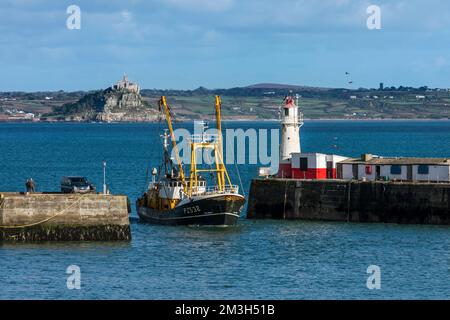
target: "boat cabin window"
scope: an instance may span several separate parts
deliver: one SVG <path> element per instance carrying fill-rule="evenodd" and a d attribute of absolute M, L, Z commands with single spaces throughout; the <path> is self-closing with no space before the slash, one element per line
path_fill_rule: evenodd
<path fill-rule="evenodd" d="M 163 185 L 169 187 L 175 187 L 179 185 L 179 183 L 177 182 L 164 182 Z"/>
<path fill-rule="evenodd" d="M 171 181 L 173 182 L 165 182 L 164 185 L 170 187 L 180 187 L 182 186 L 181 182 L 175 181 Z"/>

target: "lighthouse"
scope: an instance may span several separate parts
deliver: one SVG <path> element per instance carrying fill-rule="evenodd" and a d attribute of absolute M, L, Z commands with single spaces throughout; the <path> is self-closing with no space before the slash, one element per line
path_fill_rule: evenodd
<path fill-rule="evenodd" d="M 284 100 L 284 104 L 281 109 L 281 140 L 279 156 L 279 164 L 278 177 L 291 178 L 292 172 L 292 153 L 301 153 L 300 138 L 300 128 L 303 124 L 303 115 L 298 109 L 298 94 L 295 102 L 291 94 L 289 94 Z"/>

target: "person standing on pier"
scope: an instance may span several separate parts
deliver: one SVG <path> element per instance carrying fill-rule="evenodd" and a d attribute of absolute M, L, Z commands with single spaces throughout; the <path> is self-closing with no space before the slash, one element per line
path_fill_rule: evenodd
<path fill-rule="evenodd" d="M 26 182 L 26 187 L 27 193 L 34 193 L 35 191 L 35 183 L 33 179 L 31 178 L 29 178 Z"/>

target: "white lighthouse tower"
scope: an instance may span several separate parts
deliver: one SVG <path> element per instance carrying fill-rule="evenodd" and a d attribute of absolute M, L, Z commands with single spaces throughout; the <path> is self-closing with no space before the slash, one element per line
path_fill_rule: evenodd
<path fill-rule="evenodd" d="M 278 175 L 279 177 L 290 178 L 292 174 L 292 153 L 301 153 L 300 138 L 300 128 L 303 124 L 303 115 L 298 109 L 298 95 L 296 95 L 296 102 L 290 93 L 284 100 L 284 105 L 281 109 L 281 128 L 282 126 L 279 160 L 279 166 Z"/>

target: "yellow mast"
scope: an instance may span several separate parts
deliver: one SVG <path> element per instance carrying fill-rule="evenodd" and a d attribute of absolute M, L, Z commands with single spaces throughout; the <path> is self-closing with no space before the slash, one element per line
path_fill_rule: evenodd
<path fill-rule="evenodd" d="M 182 165 L 181 160 L 179 157 L 178 150 L 176 142 L 172 124 L 169 108 L 165 96 L 162 96 L 159 102 L 159 106 L 163 107 L 166 119 L 170 134 L 173 148 L 178 166 L 179 167 L 179 171 L 182 184 L 185 191 L 186 193 L 186 188 L 185 177 Z"/>
<path fill-rule="evenodd" d="M 217 141 L 212 143 L 204 141 L 199 142 L 191 141 L 191 163 L 189 185 L 186 184 L 184 171 L 182 167 L 181 159 L 179 157 L 178 150 L 173 129 L 169 108 L 165 96 L 162 96 L 159 102 L 160 107 L 162 106 L 163 108 L 170 134 L 173 148 L 179 169 L 181 181 L 182 181 L 184 192 L 190 196 L 192 196 L 193 190 L 198 189 L 198 173 L 215 171 L 217 174 L 218 187 L 219 191 L 224 191 L 227 181 L 232 191 L 233 189 L 229 175 L 224 164 L 223 155 L 222 135 L 221 118 L 221 101 L 219 96 L 216 96 L 215 103 L 215 108 L 218 136 Z M 215 154 L 216 170 L 207 169 L 198 169 L 196 163 L 196 149 L 206 149 L 208 148 L 213 149 Z"/>
<path fill-rule="evenodd" d="M 218 171 L 217 173 L 219 190 L 222 191 L 225 185 L 225 174 L 224 176 L 225 167 L 223 161 L 223 150 L 222 139 L 221 116 L 221 101 L 220 96 L 216 95 L 215 98 L 215 104 L 216 124 L 218 136 L 218 150 L 216 150 L 217 153 L 215 158 Z"/>

